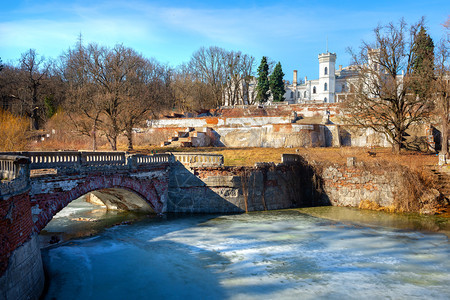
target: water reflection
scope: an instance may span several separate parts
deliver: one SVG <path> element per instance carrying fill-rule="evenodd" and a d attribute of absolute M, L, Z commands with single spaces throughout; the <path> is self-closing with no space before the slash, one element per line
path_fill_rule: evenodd
<path fill-rule="evenodd" d="M 351 225 L 357 226 L 358 224 L 364 226 L 377 226 L 401 229 L 406 230 L 413 230 L 429 232 L 438 232 L 450 236 L 450 224 L 448 218 L 437 215 L 422 215 L 414 213 L 389 213 L 380 211 L 380 212 L 369 210 L 362 210 L 354 208 L 342 207 L 335 207 L 330 206 L 326 207 L 314 207 L 297 209 L 299 212 L 316 217 L 342 222 Z"/>

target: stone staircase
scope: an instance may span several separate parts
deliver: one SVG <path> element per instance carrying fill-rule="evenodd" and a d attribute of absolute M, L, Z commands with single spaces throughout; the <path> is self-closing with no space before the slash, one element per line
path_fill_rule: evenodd
<path fill-rule="evenodd" d="M 430 167 L 430 171 L 437 176 L 437 188 L 444 196 L 447 200 L 450 199 L 450 170 L 447 170 L 447 168 L 437 167 L 439 166 L 432 166 L 434 167 Z"/>
<path fill-rule="evenodd" d="M 180 130 L 175 131 L 174 135 L 166 141 L 162 142 L 161 145 L 162 147 L 166 146 L 177 147 L 206 147 L 211 145 L 210 132 L 212 128 L 206 127 L 195 128 L 193 127 L 187 127 L 186 129 Z"/>

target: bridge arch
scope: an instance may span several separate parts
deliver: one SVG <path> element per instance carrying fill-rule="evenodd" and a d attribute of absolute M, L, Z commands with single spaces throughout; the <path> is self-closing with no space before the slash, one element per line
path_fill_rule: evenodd
<path fill-rule="evenodd" d="M 137 199 L 141 198 L 143 202 L 147 203 L 148 207 L 143 209 L 150 209 L 156 213 L 162 213 L 164 210 L 167 191 L 167 181 L 163 178 L 139 178 L 124 174 L 93 174 L 82 176 L 78 175 L 74 176 L 67 176 L 50 179 L 46 177 L 38 178 L 33 179 L 30 197 L 32 205 L 31 209 L 34 226 L 34 231 L 39 233 L 52 219 L 55 215 L 75 199 L 92 192 L 97 196 L 103 197 L 106 205 L 112 208 L 117 205 L 121 209 L 137 209 L 145 206 Z M 123 197 L 134 195 L 133 199 L 126 201 Z"/>

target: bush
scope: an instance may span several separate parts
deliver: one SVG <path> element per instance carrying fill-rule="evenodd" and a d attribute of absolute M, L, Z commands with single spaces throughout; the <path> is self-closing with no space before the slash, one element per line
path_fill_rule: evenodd
<path fill-rule="evenodd" d="M 14 115 L 7 111 L 0 109 L 0 151 L 16 151 L 25 150 L 28 144 L 29 126 L 29 122 L 26 118 Z"/>

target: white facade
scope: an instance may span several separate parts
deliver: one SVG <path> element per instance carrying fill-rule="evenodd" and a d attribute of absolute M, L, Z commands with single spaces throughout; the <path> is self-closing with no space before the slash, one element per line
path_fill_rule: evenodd
<path fill-rule="evenodd" d="M 304 82 L 297 82 L 297 72 L 295 69 L 292 84 L 287 84 L 285 87 L 285 101 L 292 104 L 295 103 L 308 103 L 312 102 L 323 103 L 330 103 L 341 102 L 352 90 L 351 82 L 356 80 L 356 70 L 352 69 L 352 67 L 343 68 L 340 65 L 337 71 L 335 67 L 336 59 L 336 54 L 327 52 L 318 55 L 319 63 L 319 79 L 308 80 L 306 76 Z"/>

